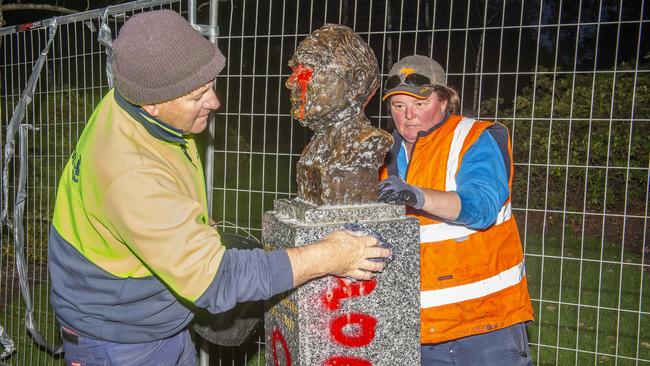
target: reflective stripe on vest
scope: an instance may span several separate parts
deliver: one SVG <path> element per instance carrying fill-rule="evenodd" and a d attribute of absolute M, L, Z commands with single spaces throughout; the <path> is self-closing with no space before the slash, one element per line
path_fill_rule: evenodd
<path fill-rule="evenodd" d="M 456 179 L 456 175 L 460 158 L 460 154 L 466 138 L 476 120 L 469 118 L 463 118 L 458 124 L 455 129 L 448 156 L 445 184 L 446 191 L 455 191 L 457 187 Z M 420 242 L 423 243 L 440 241 L 452 239 L 456 239 L 471 235 L 476 231 L 461 225 L 450 224 L 442 222 L 437 224 L 423 225 L 420 228 Z M 499 211 L 495 225 L 498 225 L 510 219 L 512 215 L 510 202 L 508 202 Z"/>
<path fill-rule="evenodd" d="M 464 226 L 446 223 L 442 222 L 442 223 L 423 225 L 420 226 L 420 242 L 422 243 L 437 242 L 446 240 L 462 238 L 471 235 L 477 231 Z M 498 225 L 510 219 L 512 215 L 511 203 L 507 202 L 501 209 L 498 214 L 496 221 L 494 225 Z"/>
<path fill-rule="evenodd" d="M 458 167 L 460 153 L 464 144 L 464 142 L 472 127 L 475 121 L 474 119 L 467 118 L 463 118 L 458 124 L 455 129 L 448 156 L 446 176 L 446 191 L 455 191 L 457 187 L 455 177 Z"/>
<path fill-rule="evenodd" d="M 427 308 L 445 305 L 465 301 L 482 297 L 489 295 L 520 283 L 525 276 L 525 266 L 523 261 L 518 264 L 492 277 L 476 282 L 444 289 L 424 291 L 421 291 L 421 308 Z"/>

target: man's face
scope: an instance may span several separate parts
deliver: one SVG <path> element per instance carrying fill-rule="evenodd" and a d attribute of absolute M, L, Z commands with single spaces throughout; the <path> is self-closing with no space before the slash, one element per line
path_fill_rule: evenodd
<path fill-rule="evenodd" d="M 181 130 L 185 133 L 190 133 L 194 134 L 202 132 L 207 126 L 208 119 L 210 111 L 217 110 L 220 106 L 220 102 L 213 89 L 211 81 L 189 93 L 185 95 L 169 101 L 154 105 L 142 106 L 150 114 L 173 127 Z"/>
<path fill-rule="evenodd" d="M 291 114 L 310 128 L 316 128 L 321 124 L 326 125 L 335 120 L 337 113 L 347 108 L 347 99 L 349 84 L 345 78 L 345 71 L 336 72 L 327 68 L 315 68 L 292 59 L 288 64 L 292 69 L 292 73 L 285 83 L 290 92 L 292 108 Z"/>
<path fill-rule="evenodd" d="M 407 144 L 413 144 L 417 138 L 419 131 L 427 131 L 440 122 L 444 116 L 447 105 L 447 101 L 440 101 L 435 92 L 425 99 L 420 99 L 404 94 L 398 94 L 390 97 L 390 108 L 393 120 L 398 131 Z"/>

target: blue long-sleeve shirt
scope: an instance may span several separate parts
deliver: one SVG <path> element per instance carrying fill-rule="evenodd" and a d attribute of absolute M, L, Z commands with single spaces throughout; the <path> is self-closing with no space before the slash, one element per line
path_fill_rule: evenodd
<path fill-rule="evenodd" d="M 484 229 L 492 225 L 496 220 L 499 211 L 509 196 L 509 156 L 507 152 L 507 130 L 500 125 L 496 124 L 481 134 L 477 140 L 467 151 L 464 155 L 456 177 L 457 190 L 461 203 L 461 210 L 459 216 L 452 222 L 464 225 L 473 229 Z M 404 180 L 408 165 L 408 158 L 405 146 L 401 141 L 401 146 L 397 155 L 397 166 L 400 177 Z"/>

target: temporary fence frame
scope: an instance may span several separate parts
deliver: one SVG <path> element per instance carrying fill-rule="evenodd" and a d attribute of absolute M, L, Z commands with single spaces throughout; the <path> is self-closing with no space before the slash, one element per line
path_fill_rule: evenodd
<path fill-rule="evenodd" d="M 48 308 L 44 250 L 49 222 L 58 175 L 97 99 L 112 85 L 108 74 L 107 50 L 125 16 L 144 9 L 168 7 L 181 12 L 226 54 L 228 64 L 215 83 L 223 104 L 202 138 L 210 212 L 225 231 L 261 236 L 261 212 L 272 209 L 274 199 L 295 196 L 295 164 L 311 133 L 291 119 L 284 81 L 290 72 L 285 63 L 303 38 L 326 22 L 343 23 L 355 29 L 375 50 L 383 81 L 394 61 L 413 52 L 435 57 L 448 72 L 448 80 L 460 93 L 464 114 L 505 123 L 510 130 L 515 160 L 514 212 L 520 228 L 526 256 L 529 287 L 535 310 L 535 322 L 528 328 L 535 364 L 581 364 L 650 365 L 650 296 L 648 247 L 650 167 L 650 115 L 644 105 L 650 103 L 647 82 L 650 71 L 650 11 L 646 1 L 607 0 L 521 0 L 305 1 L 244 0 L 240 1 L 143 0 L 0 29 L 0 47 L 3 53 L 0 139 L 4 142 L 3 221 L 0 260 L 0 297 L 14 296 L 12 303 L 4 302 L 0 326 L 17 341 L 19 351 L 1 361 L 13 364 L 59 364 L 62 360 L 45 355 L 32 341 L 17 313 L 33 308 L 35 315 L 25 317 L 51 343 L 56 343 L 56 323 Z M 260 333 L 242 348 L 210 347 L 210 363 L 205 351 L 200 363 L 261 364 L 264 344 Z M 366 111 L 375 126 L 391 129 L 391 122 L 380 89 Z M 17 283 L 13 260 L 19 261 L 24 240 L 23 280 Z M 17 302 L 15 287 L 20 285 L 27 303 Z M 39 57 L 53 38 L 50 52 Z M 197 21 L 197 14 L 207 16 L 207 22 Z M 12 140 L 21 131 L 18 145 Z"/>

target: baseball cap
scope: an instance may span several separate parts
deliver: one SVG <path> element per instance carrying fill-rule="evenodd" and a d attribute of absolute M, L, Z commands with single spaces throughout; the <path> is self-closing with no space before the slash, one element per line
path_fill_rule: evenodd
<path fill-rule="evenodd" d="M 445 71 L 439 63 L 428 57 L 417 55 L 411 55 L 403 58 L 393 65 L 390 71 L 384 87 L 384 92 L 383 101 L 387 100 L 391 96 L 397 94 L 404 94 L 412 96 L 419 99 L 424 99 L 429 97 L 433 91 L 433 86 L 440 86 L 447 87 Z"/>

